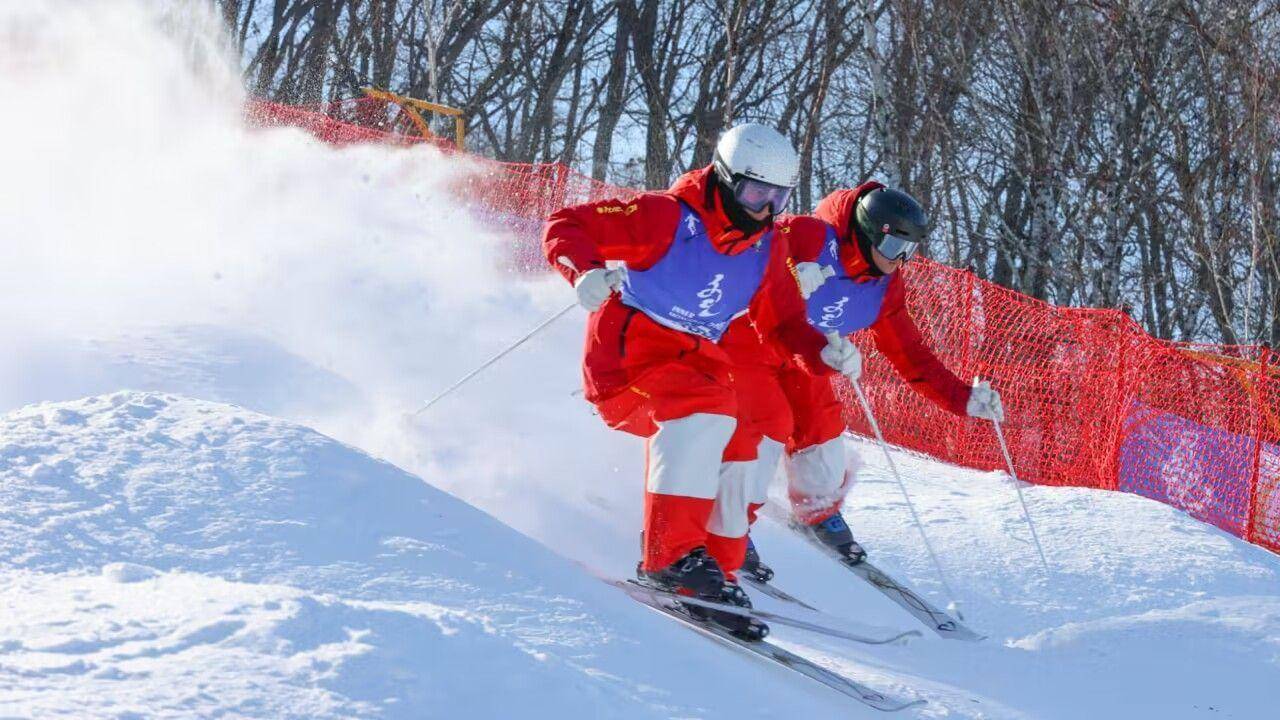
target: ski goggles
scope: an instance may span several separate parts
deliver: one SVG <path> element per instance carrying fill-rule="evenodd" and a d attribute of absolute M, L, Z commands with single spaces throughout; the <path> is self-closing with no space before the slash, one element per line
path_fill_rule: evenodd
<path fill-rule="evenodd" d="M 732 187 L 733 196 L 742 207 L 751 212 L 756 213 L 763 211 L 766 207 L 770 208 L 774 214 L 779 213 L 786 205 L 793 190 L 792 187 L 775 185 L 743 176 L 737 176 L 734 181 Z"/>
<path fill-rule="evenodd" d="M 904 262 L 908 261 L 917 253 L 920 243 L 901 236 L 890 233 L 887 226 L 881 239 L 874 248 L 891 261 L 900 260 Z"/>

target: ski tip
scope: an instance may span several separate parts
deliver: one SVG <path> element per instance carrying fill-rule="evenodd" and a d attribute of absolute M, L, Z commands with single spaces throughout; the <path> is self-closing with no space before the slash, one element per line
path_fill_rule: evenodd
<path fill-rule="evenodd" d="M 960 640 L 974 642 L 985 640 L 987 636 L 978 633 L 954 621 L 946 621 L 935 626 L 936 633 L 941 637 L 945 639 Z"/>
<path fill-rule="evenodd" d="M 873 697 L 864 697 L 863 701 L 872 708 L 887 713 L 894 713 L 927 705 L 928 701 L 923 698 L 908 700 L 897 697 L 888 696 L 877 692 Z"/>

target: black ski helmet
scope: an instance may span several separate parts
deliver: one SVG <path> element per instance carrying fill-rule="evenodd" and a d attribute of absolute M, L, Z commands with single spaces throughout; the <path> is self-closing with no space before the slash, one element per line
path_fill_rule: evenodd
<path fill-rule="evenodd" d="M 865 258 L 871 261 L 870 248 L 879 248 L 887 233 L 918 244 L 924 244 L 929 230 L 929 219 L 920 204 L 908 194 L 900 190 L 882 187 L 863 194 L 857 201 L 854 221 L 857 227 L 856 238 Z"/>

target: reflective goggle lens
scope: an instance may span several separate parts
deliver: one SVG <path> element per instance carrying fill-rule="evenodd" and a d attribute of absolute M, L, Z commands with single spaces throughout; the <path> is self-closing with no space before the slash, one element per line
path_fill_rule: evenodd
<path fill-rule="evenodd" d="M 734 196 L 738 203 L 751 212 L 760 212 L 769 206 L 775 214 L 782 211 L 788 200 L 792 191 L 791 187 L 779 186 L 748 178 L 739 178 L 734 184 Z"/>
<path fill-rule="evenodd" d="M 911 259 L 919 249 L 919 243 L 897 235 L 886 233 L 876 248 L 882 255 L 891 260 L 899 260 L 906 261 Z"/>

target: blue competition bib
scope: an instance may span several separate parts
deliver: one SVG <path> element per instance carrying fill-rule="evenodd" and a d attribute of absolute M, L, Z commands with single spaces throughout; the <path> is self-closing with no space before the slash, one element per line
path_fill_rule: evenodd
<path fill-rule="evenodd" d="M 725 255 L 715 249 L 698 214 L 682 201 L 681 214 L 672 244 L 666 254 L 647 270 L 627 270 L 621 289 L 622 303 L 640 311 L 659 324 L 718 342 L 732 320 L 744 313 L 760 285 L 769 259 L 772 230 L 753 247 L 736 255 Z"/>
<path fill-rule="evenodd" d="M 829 228 L 823 247 L 817 262 L 836 270 L 836 275 L 830 278 L 807 299 L 807 314 L 809 322 L 824 334 L 833 330 L 846 335 L 870 326 L 879 315 L 891 276 L 884 276 L 858 282 L 849 277 L 838 257 L 838 243 L 835 231 Z"/>

